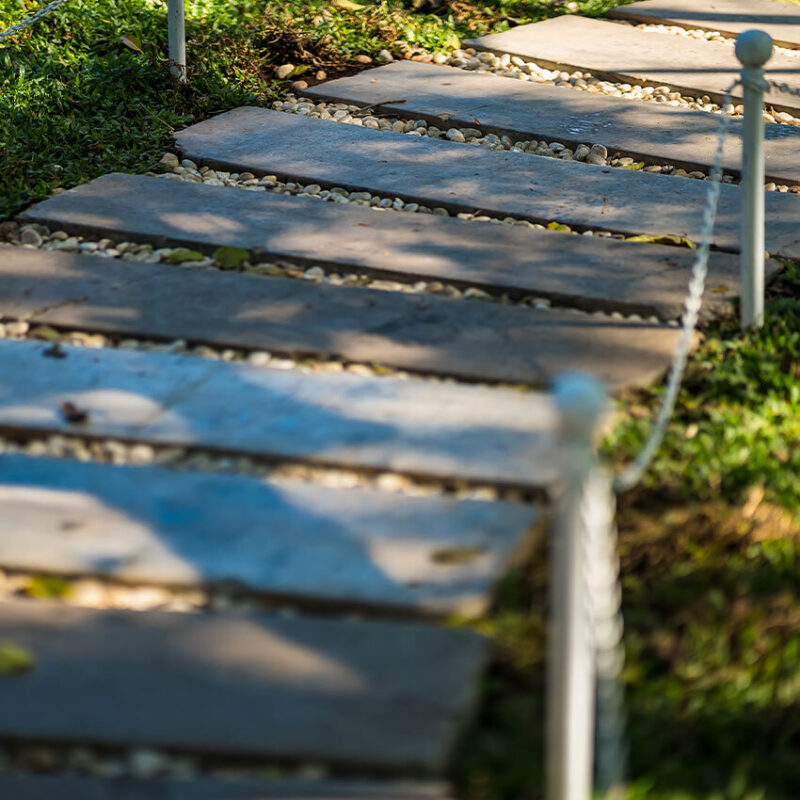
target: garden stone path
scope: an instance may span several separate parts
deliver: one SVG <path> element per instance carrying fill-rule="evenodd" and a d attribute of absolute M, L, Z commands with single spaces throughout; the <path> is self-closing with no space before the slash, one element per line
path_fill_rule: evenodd
<path fill-rule="evenodd" d="M 491 652 L 488 640 L 440 618 L 479 616 L 491 606 L 494 588 L 513 565 L 534 555 L 549 493 L 561 476 L 557 415 L 545 387 L 563 370 L 591 371 L 614 393 L 660 380 L 669 365 L 694 252 L 681 244 L 698 239 L 707 185 L 700 181 L 477 147 L 254 108 L 239 108 L 176 133 L 181 154 L 201 165 L 257 175 L 245 189 L 203 184 L 200 174 L 168 177 L 108 175 L 28 208 L 20 221 L 65 232 L 51 251 L 30 244 L 0 247 L 0 430 L 5 438 L 0 457 L 0 570 L 216 594 L 236 590 L 250 605 L 185 613 L 75 608 L 67 599 L 0 598 L 0 645 L 12 643 L 31 656 L 18 675 L 0 677 L 0 739 L 15 746 L 138 748 L 253 761 L 283 776 L 220 781 L 202 773 L 185 782 L 158 775 L 115 778 L 0 773 L 0 795 L 19 799 L 136 800 L 446 800 L 448 787 L 425 781 L 441 774 L 479 699 L 478 680 Z M 475 125 L 498 134 L 603 145 L 639 160 L 709 168 L 718 116 L 408 61 L 314 87 L 309 96 L 382 109 L 442 127 Z M 716 96 L 737 66 L 729 45 L 568 16 L 480 38 L 477 47 Z M 725 184 L 713 242 L 706 319 L 729 315 L 738 294 L 738 186 Z M 800 257 L 799 196 L 774 192 L 767 196 L 767 248 L 775 256 Z M 768 126 L 768 171 L 775 180 L 796 184 L 800 171 L 793 126 Z M 665 0 L 630 5 L 618 13 L 682 25 L 694 23 L 685 2 Z M 192 248 L 201 265 L 144 262 L 121 242 Z M 718 0 L 707 26 L 735 32 L 745 4 Z M 112 443 L 150 454 L 136 465 L 100 463 Z M 245 251 L 247 262 L 225 272 L 208 259 L 220 246 Z M 796 62 L 782 53 L 770 64 L 774 76 L 800 86 Z M 340 777 L 299 781 L 296 766 L 310 763 Z M 269 175 L 303 184 L 301 197 L 277 191 Z M 734 138 L 725 149 L 725 169 L 737 173 L 740 148 Z M 108 240 L 90 255 L 71 236 Z M 773 2 L 779 39 L 791 14 Z M 80 457 L 62 455 L 55 442 L 83 447 Z M 321 186 L 337 191 L 331 203 L 320 200 Z M 452 218 L 446 211 L 481 215 L 485 220 Z M 757 17 L 770 9 L 758 2 L 746 6 Z M 381 200 L 397 210 L 365 208 Z M 345 200 L 346 189 L 370 194 Z"/>

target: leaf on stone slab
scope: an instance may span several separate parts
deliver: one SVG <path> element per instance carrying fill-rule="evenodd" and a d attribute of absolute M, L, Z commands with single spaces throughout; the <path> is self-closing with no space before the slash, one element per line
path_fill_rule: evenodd
<path fill-rule="evenodd" d="M 52 327 L 45 325 L 39 325 L 29 331 L 29 337 L 50 342 L 58 342 L 61 338 L 61 334 Z"/>
<path fill-rule="evenodd" d="M 486 554 L 487 548 L 480 546 L 455 546 L 438 549 L 432 553 L 431 558 L 435 563 L 445 565 L 455 565 L 467 563 Z"/>
<path fill-rule="evenodd" d="M 135 35 L 131 34 L 124 34 L 120 36 L 121 42 L 127 47 L 132 50 L 143 54 L 140 38 Z"/>
<path fill-rule="evenodd" d="M 54 599 L 66 597 L 70 590 L 70 585 L 67 581 L 55 576 L 41 575 L 28 577 L 24 590 L 27 596 L 39 599 Z"/>
<path fill-rule="evenodd" d="M 619 165 L 619 169 L 636 170 L 642 170 L 645 166 L 644 162 L 638 162 L 633 164 L 627 165 Z"/>
<path fill-rule="evenodd" d="M 243 248 L 232 246 L 221 246 L 214 251 L 213 257 L 217 264 L 224 269 L 239 269 L 249 260 L 249 251 Z"/>
<path fill-rule="evenodd" d="M 61 412 L 64 419 L 71 424 L 79 424 L 87 422 L 89 415 L 88 411 L 79 407 L 74 403 L 70 401 L 64 401 L 61 406 Z"/>
<path fill-rule="evenodd" d="M 176 249 L 165 258 L 166 262 L 172 264 L 180 264 L 186 262 L 200 261 L 204 259 L 204 255 L 198 251 L 187 249 Z"/>
<path fill-rule="evenodd" d="M 0 642 L 0 677 L 20 675 L 30 671 L 34 665 L 34 657 L 28 650 L 16 644 L 9 642 Z"/>
<path fill-rule="evenodd" d="M 665 235 L 639 235 L 627 238 L 626 241 L 637 242 L 684 246 L 692 249 L 696 249 L 696 244 L 688 238 L 684 236 L 663 234 Z"/>

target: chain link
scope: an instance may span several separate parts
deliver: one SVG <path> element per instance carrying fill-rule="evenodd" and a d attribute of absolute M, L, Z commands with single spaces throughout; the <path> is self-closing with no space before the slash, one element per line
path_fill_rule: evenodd
<path fill-rule="evenodd" d="M 47 15 L 55 11 L 68 0 L 53 0 L 50 3 L 42 8 L 30 17 L 9 28 L 4 31 L 0 31 L 0 41 L 7 37 L 14 35 L 31 26 Z"/>
<path fill-rule="evenodd" d="M 672 416 L 687 363 L 703 298 L 711 242 L 719 202 L 724 146 L 732 117 L 724 113 L 721 120 L 717 136 L 717 145 L 705 207 L 699 247 L 693 267 L 682 322 L 681 334 L 678 347 L 671 366 L 666 390 L 656 421 L 648 439 L 635 459 L 614 482 L 615 492 L 627 491 L 637 484 L 650 464 L 662 441 L 668 424 Z M 730 105 L 732 91 L 742 83 L 737 79 L 725 92 L 724 107 Z"/>

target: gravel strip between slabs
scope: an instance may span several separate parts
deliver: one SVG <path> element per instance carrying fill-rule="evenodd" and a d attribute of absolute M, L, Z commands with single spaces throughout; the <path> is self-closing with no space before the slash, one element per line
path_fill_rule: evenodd
<path fill-rule="evenodd" d="M 362 107 L 356 105 L 318 101 L 289 94 L 284 100 L 273 101 L 274 110 L 382 131 L 407 134 L 411 136 L 444 139 L 457 143 L 482 147 L 486 149 L 527 153 L 534 156 L 581 162 L 591 165 L 616 168 L 702 180 L 709 179 L 709 170 L 688 170 L 669 163 L 647 164 L 618 152 L 612 152 L 602 143 L 571 145 L 556 141 L 514 138 L 510 136 L 487 133 L 479 128 L 452 126 L 443 120 L 440 127 L 429 124 L 426 120 L 374 112 L 364 116 Z M 736 176 L 725 174 L 722 182 L 736 184 L 740 181 Z"/>
<path fill-rule="evenodd" d="M 498 290 L 488 291 L 484 288 L 457 286 L 441 280 L 420 281 L 397 274 L 394 279 L 380 278 L 363 273 L 339 273 L 330 265 L 299 266 L 291 262 L 281 260 L 267 261 L 246 261 L 236 270 L 251 274 L 306 280 L 333 285 L 401 293 L 436 295 L 458 299 L 492 302 L 544 310 L 555 308 L 581 315 L 593 314 L 619 320 L 642 321 L 643 317 L 636 314 L 625 315 L 620 312 L 588 312 L 563 302 L 555 303 L 546 297 L 530 293 Z M 63 231 L 52 232 L 42 225 L 33 222 L 6 234 L 9 241 L 19 246 L 54 251 L 74 252 L 129 261 L 178 264 L 188 267 L 231 269 L 214 258 L 186 248 L 155 248 L 149 244 L 72 236 Z M 225 179 L 224 185 L 247 189 L 250 173 L 244 173 L 244 179 L 235 173 Z M 325 199 L 318 185 L 304 187 L 298 184 L 291 184 L 293 193 L 305 196 L 311 188 L 314 197 Z M 185 171 L 177 175 L 228 175 L 210 170 L 203 172 L 191 167 L 179 167 Z M 553 232 L 580 235 L 562 223 L 552 223 L 548 228 Z M 598 231 L 597 237 L 624 240 L 624 236 Z M 676 320 L 663 320 L 651 315 L 646 321 L 673 324 Z M 481 221 L 493 221 L 488 217 L 460 214 L 460 218 L 472 217 Z M 366 192 L 351 192 L 357 201 Z M 546 229 L 541 225 L 526 223 L 529 228 Z M 194 165 L 186 159 L 183 164 Z"/>

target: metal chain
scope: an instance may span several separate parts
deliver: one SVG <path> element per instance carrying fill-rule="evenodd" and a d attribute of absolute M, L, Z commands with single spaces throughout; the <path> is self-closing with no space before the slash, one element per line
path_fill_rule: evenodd
<path fill-rule="evenodd" d="M 68 0 L 53 0 L 48 5 L 42 8 L 30 17 L 9 28 L 4 31 L 0 31 L 0 41 L 5 38 L 16 34 L 29 27 L 47 15 L 53 12 Z"/>
<path fill-rule="evenodd" d="M 595 674 L 595 786 L 600 797 L 615 800 L 624 796 L 627 759 L 624 695 L 621 679 L 624 656 L 622 640 L 623 628 L 614 499 L 609 474 L 595 465 L 585 480 L 580 505 L 580 521 L 583 553 L 585 596 Z"/>
<path fill-rule="evenodd" d="M 724 146 L 732 116 L 723 114 L 717 136 L 717 145 L 705 207 L 701 232 L 701 241 L 693 267 L 682 322 L 682 329 L 678 347 L 670 369 L 666 391 L 654 427 L 636 459 L 615 480 L 613 485 L 616 492 L 627 491 L 636 485 L 649 465 L 662 442 L 669 422 L 672 416 L 685 370 L 703 298 L 712 235 L 716 219 L 722 174 L 722 161 Z M 738 78 L 725 92 L 724 107 L 731 104 L 731 95 L 734 89 L 742 83 Z"/>

